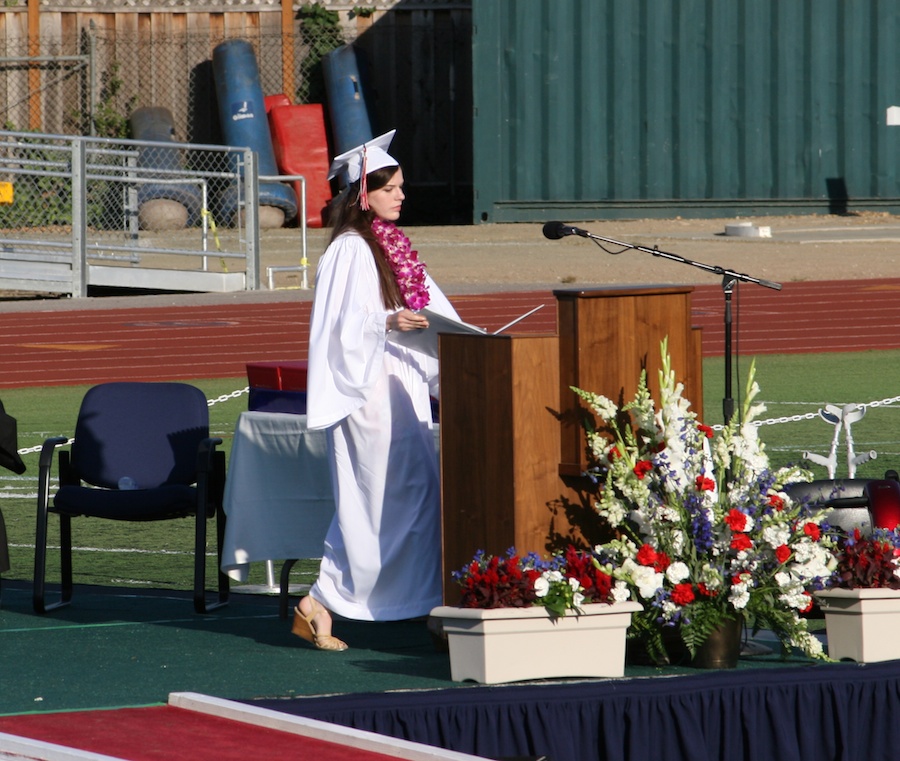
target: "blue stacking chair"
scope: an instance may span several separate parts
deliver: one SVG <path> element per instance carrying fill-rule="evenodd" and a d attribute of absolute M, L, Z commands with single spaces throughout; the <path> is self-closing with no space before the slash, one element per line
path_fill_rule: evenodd
<path fill-rule="evenodd" d="M 209 602 L 206 587 L 206 562 L 207 520 L 215 518 L 219 568 L 225 521 L 222 501 L 225 477 L 225 453 L 217 449 L 223 440 L 209 437 L 208 403 L 200 389 L 184 383 L 114 382 L 91 387 L 82 401 L 70 451 L 58 450 L 59 489 L 50 500 L 50 477 L 54 452 L 69 440 L 65 437 L 47 438 L 40 453 L 33 600 L 34 611 L 42 613 L 71 603 L 73 584 L 71 520 L 81 516 L 124 521 L 155 521 L 195 516 L 194 608 L 199 613 L 206 613 L 228 602 L 228 577 L 218 570 L 217 600 Z M 61 555 L 60 598 L 49 605 L 45 599 L 48 523 L 49 513 L 59 515 Z"/>

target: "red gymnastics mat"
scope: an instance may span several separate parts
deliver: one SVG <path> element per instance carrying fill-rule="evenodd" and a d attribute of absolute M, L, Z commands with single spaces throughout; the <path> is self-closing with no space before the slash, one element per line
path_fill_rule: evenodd
<path fill-rule="evenodd" d="M 46 761 L 118 759 L 125 761 L 156 761 L 190 757 L 194 761 L 246 761 L 250 759 L 313 759 L 320 761 L 478 761 L 479 757 L 401 740 L 194 693 L 172 693 L 167 706 L 0 717 L 0 759 L 17 758 Z"/>

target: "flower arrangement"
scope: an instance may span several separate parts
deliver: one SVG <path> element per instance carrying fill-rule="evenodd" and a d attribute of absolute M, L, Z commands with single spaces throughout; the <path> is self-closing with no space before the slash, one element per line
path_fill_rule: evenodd
<path fill-rule="evenodd" d="M 480 550 L 466 567 L 451 574 L 462 590 L 460 607 L 485 609 L 542 605 L 554 616 L 564 616 L 567 609 L 578 611 L 584 603 L 607 603 L 615 600 L 614 581 L 606 571 L 598 567 L 592 553 L 569 546 L 564 553 L 545 560 L 534 553 L 519 555 L 513 547 L 504 556 L 490 555 Z M 618 592 L 621 599 L 628 597 L 621 583 Z"/>
<path fill-rule="evenodd" d="M 837 549 L 837 565 L 835 586 L 848 589 L 865 588 L 881 588 L 900 589 L 900 529 L 890 530 L 876 527 L 870 535 L 863 536 L 858 528 L 839 541 Z"/>
<path fill-rule="evenodd" d="M 651 657 L 661 661 L 665 655 L 663 633 L 676 631 L 693 657 L 710 633 L 740 616 L 754 630 L 770 628 L 785 646 L 797 646 L 810 657 L 824 658 L 821 642 L 808 632 L 806 619 L 800 615 L 812 606 L 811 592 L 827 586 L 835 569 L 834 538 L 825 521 L 827 511 L 794 501 L 782 490 L 785 483 L 808 480 L 811 474 L 794 467 L 772 470 L 752 421 L 766 408 L 753 402 L 759 393 L 752 366 L 741 417 L 733 420 L 718 434 L 697 420 L 674 377 L 663 341 L 659 409 L 651 398 L 643 372 L 634 400 L 620 408 L 604 396 L 573 388 L 599 418 L 600 429 L 586 428 L 593 461 L 591 472 L 601 485 L 596 508 L 617 536 L 595 549 L 601 567 L 617 582 L 623 582 L 643 610 L 634 614 L 629 636 L 642 638 Z"/>

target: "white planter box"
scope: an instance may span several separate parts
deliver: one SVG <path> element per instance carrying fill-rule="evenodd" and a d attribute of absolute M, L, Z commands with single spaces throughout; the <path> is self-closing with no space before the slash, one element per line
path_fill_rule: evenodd
<path fill-rule="evenodd" d="M 815 594 L 825 615 L 829 657 L 838 660 L 849 659 L 858 662 L 872 663 L 900 658 L 900 590 L 882 589 L 829 589 Z"/>
<path fill-rule="evenodd" d="M 632 613 L 641 609 L 639 603 L 625 602 L 613 605 L 599 604 L 584 605 L 579 616 L 570 610 L 565 617 L 553 618 L 542 606 L 485 610 L 442 606 L 431 610 L 431 616 L 440 619 L 448 639 L 451 663 L 451 678 L 455 681 L 471 680 L 486 684 L 545 678 L 576 677 L 615 677 L 624 675 L 625 637 Z"/>

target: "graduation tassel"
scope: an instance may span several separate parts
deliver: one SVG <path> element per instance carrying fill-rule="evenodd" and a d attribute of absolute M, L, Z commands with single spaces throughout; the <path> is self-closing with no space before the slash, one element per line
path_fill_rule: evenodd
<path fill-rule="evenodd" d="M 368 211 L 370 207 L 368 202 L 367 193 L 367 151 L 364 145 L 363 150 L 360 183 L 360 191 L 359 198 L 360 208 L 364 211 Z"/>

